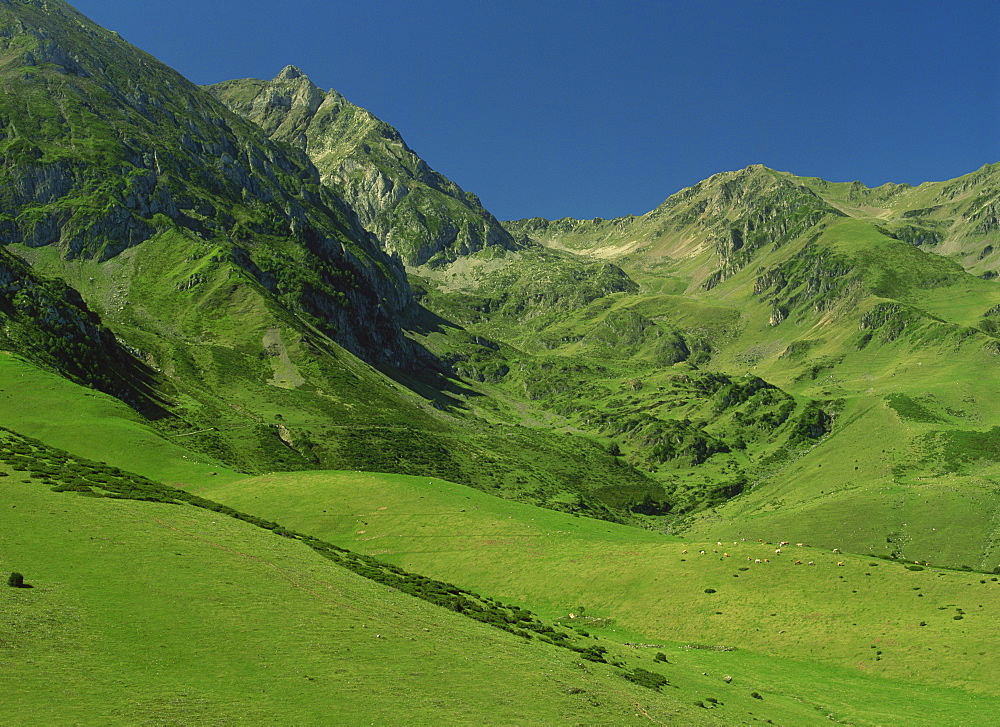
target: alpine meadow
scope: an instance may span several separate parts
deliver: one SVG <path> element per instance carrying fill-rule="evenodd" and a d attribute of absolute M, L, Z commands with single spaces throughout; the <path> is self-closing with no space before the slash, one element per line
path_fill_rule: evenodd
<path fill-rule="evenodd" d="M 673 194 L 649 213 L 616 218 L 496 220 L 478 198 L 431 168 L 391 125 L 288 65 L 271 80 L 237 79 L 200 87 L 60 0 L 0 0 L 0 571 L 0 704 L 5 725 L 414 724 L 995 725 L 1000 698 L 1000 163 L 949 181 L 869 186 L 797 176 L 758 165 L 717 174 Z"/>

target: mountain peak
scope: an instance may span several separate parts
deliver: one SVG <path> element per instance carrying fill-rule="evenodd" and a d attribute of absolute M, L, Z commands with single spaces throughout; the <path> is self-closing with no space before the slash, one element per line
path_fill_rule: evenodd
<path fill-rule="evenodd" d="M 274 81 L 288 81 L 307 77 L 299 68 L 293 65 L 286 65 L 279 74 L 275 77 Z"/>

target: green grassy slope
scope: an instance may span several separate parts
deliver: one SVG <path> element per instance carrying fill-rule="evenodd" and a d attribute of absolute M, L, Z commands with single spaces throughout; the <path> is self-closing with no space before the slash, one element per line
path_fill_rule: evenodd
<path fill-rule="evenodd" d="M 634 723 L 632 702 L 654 713 L 695 710 L 619 679 L 613 681 L 597 664 L 582 670 L 564 650 L 536 646 L 367 581 L 317 557 L 305 547 L 210 512 L 174 506 L 83 498 L 5 479 L 0 488 L 2 566 L 23 572 L 34 589 L 6 589 L 0 602 L 4 625 L 0 634 L 0 666 L 6 687 L 3 699 L 7 724 L 138 723 L 217 724 L 221 721 L 287 721 L 300 724 L 373 721 L 553 723 L 569 719 Z"/>
<path fill-rule="evenodd" d="M 4 704 L 10 724 L 177 722 L 195 724 L 250 720 L 313 723 L 415 720 L 419 722 L 550 724 L 567 720 L 613 724 L 676 721 L 692 724 L 764 720 L 807 724 L 828 719 L 831 705 L 844 706 L 842 697 L 815 702 L 813 693 L 765 688 L 760 679 L 697 671 L 712 663 L 712 654 L 681 654 L 677 661 L 627 648 L 560 624 L 545 624 L 524 611 L 354 555 L 263 521 L 62 452 L 7 430 L 0 434 L 0 566 L 22 575 L 29 588 L 6 588 L 0 601 L 0 667 L 5 677 Z M 500 622 L 502 631 L 477 622 L 486 613 L 516 614 L 521 629 Z M 428 586 L 439 603 L 472 619 L 426 603 Z M 847 701 L 863 685 L 846 680 Z M 420 584 L 421 600 L 404 595 Z M 776 664 L 771 671 L 794 668 L 792 664 Z"/>
<path fill-rule="evenodd" d="M 3 424 L 27 435 L 47 442 L 53 446 L 85 456 L 171 484 L 188 483 L 198 484 L 211 477 L 236 478 L 242 476 L 210 456 L 197 454 L 182 445 L 187 436 L 165 437 L 137 413 L 112 396 L 81 387 L 54 373 L 45 371 L 12 354 L 0 353 L 0 410 Z"/>
<path fill-rule="evenodd" d="M 546 259 L 532 253 L 472 258 L 432 274 L 415 289 L 426 306 L 465 326 L 461 336 L 447 330 L 424 339 L 425 345 L 481 375 L 496 400 L 509 402 L 507 413 L 592 435 L 664 484 L 668 525 L 696 537 L 792 537 L 821 545 L 990 570 L 997 565 L 995 485 L 1000 472 L 1000 453 L 995 444 L 996 393 L 990 385 L 997 365 L 1000 286 L 968 273 L 956 262 L 934 254 L 866 207 L 846 205 L 847 190 L 758 167 L 715 176 L 679 193 L 646 216 L 607 221 L 531 220 L 508 224 L 512 231 L 567 253 Z M 563 270 L 586 269 L 587 264 L 627 272 L 628 285 L 598 289 L 584 300 L 574 300 Z M 935 188 L 961 190 L 962 205 L 988 187 L 992 171 L 988 169 Z M 539 305 L 520 293 L 535 278 L 546 280 L 550 289 Z M 851 194 L 897 200 L 910 191 L 888 189 Z M 955 230 L 968 230 L 967 207 L 953 207 Z M 972 531 L 960 539 L 951 536 L 972 523 Z M 856 503 L 864 503 L 866 518 L 856 517 Z"/>
<path fill-rule="evenodd" d="M 752 541 L 696 542 L 505 502 L 447 483 L 423 478 L 316 472 L 307 474 L 279 475 L 208 487 L 198 492 L 412 569 L 428 572 L 500 598 L 526 604 L 544 615 L 631 643 L 658 644 L 671 662 L 692 664 L 714 675 L 723 670 L 761 693 L 796 695 L 848 722 L 892 724 L 918 723 L 959 724 L 965 719 L 983 719 L 999 697 L 991 675 L 998 656 L 991 647 L 1000 584 L 990 576 L 924 567 L 911 570 L 900 564 L 809 547 Z M 732 652 L 685 648 L 693 644 L 738 648 Z"/>

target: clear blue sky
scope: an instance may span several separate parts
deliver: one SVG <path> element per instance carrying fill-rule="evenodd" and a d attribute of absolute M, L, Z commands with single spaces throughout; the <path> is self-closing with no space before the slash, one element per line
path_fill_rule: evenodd
<path fill-rule="evenodd" d="M 810 2 L 781 0 L 590 1 L 312 0 L 284 3 L 247 0 L 69 0 L 82 12 L 200 84 L 244 77 L 272 78 L 286 64 L 298 65 L 318 86 L 336 89 L 394 126 L 430 165 L 479 197 L 501 220 L 530 216 L 591 218 L 645 213 L 674 192 L 714 173 L 757 163 L 803 175 L 877 185 L 887 181 L 916 183 L 956 177 L 1000 158 L 1000 2 L 920 0 Z"/>

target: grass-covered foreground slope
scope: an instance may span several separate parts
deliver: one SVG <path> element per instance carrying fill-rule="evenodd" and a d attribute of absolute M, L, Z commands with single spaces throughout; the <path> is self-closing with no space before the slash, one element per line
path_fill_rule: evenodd
<path fill-rule="evenodd" d="M 0 566 L 12 574 L 0 600 L 0 669 L 5 677 L 4 705 L 8 724 L 273 722 L 320 723 L 394 722 L 552 724 L 567 721 L 605 724 L 758 722 L 811 724 L 838 718 L 870 683 L 894 689 L 880 680 L 841 679 L 824 698 L 810 690 L 776 688 L 771 676 L 797 669 L 793 663 L 771 663 L 767 674 L 732 675 L 713 651 L 675 651 L 663 644 L 635 650 L 561 622 L 540 620 L 529 611 L 391 566 L 252 516 L 58 449 L 5 428 L 0 434 Z M 981 702 L 953 703 L 947 690 L 930 690 L 951 715 L 976 716 Z"/>
<path fill-rule="evenodd" d="M 318 472 L 253 479 L 196 490 L 200 493 L 407 568 L 445 579 L 503 600 L 526 604 L 549 618 L 624 642 L 657 646 L 635 649 L 640 655 L 662 650 L 671 664 L 691 664 L 713 676 L 722 674 L 764 695 L 764 702 L 778 695 L 795 697 L 840 721 L 856 724 L 955 724 L 987 718 L 1000 696 L 992 675 L 999 656 L 993 648 L 1000 588 L 995 576 L 891 562 L 777 541 L 697 542 L 503 501 L 447 483 L 423 478 Z"/>
<path fill-rule="evenodd" d="M 1 647 L 8 724 L 175 722 L 194 725 L 253 720 L 304 723 L 412 720 L 463 723 L 494 719 L 509 723 L 602 717 L 633 723 L 631 698 L 651 709 L 658 699 L 648 690 L 612 681 L 596 667 L 581 669 L 570 655 L 554 647 L 540 648 L 361 578 L 319 558 L 300 544 L 207 511 L 174 506 L 84 498 L 7 478 L 0 488 L 3 510 L 3 566 L 23 572 L 34 589 L 7 589 L 0 603 L 4 614 Z"/>

